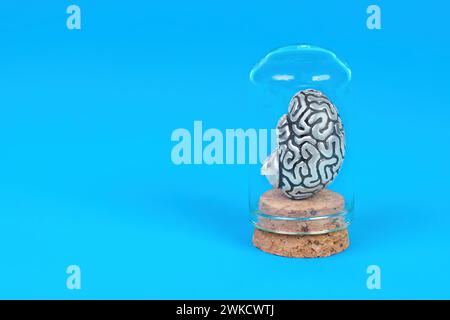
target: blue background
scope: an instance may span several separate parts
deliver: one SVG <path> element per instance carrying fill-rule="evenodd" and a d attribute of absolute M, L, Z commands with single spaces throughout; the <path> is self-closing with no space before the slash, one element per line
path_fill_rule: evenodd
<path fill-rule="evenodd" d="M 450 206 L 448 198 L 449 160 L 449 93 L 450 51 L 448 18 L 450 6 L 443 1 L 374 1 L 382 9 L 382 31 L 366 29 L 366 9 L 373 1 L 207 1 L 120 1 L 71 1 L 1 1 L 0 9 L 0 298 L 279 298 L 290 299 L 315 298 L 450 298 Z M 235 165 L 174 166 L 171 161 L 171 132 L 178 127 L 192 129 L 194 120 L 202 120 L 205 128 L 248 128 L 252 102 L 248 71 L 258 60 L 273 48 L 296 43 L 308 43 L 331 49 L 349 63 L 354 75 L 348 102 L 353 109 L 354 146 L 359 155 L 354 170 L 361 172 L 357 187 L 357 219 L 351 229 L 351 247 L 342 254 L 319 260 L 287 259 L 266 254 L 251 246 L 252 229 L 247 212 L 246 166 Z M 66 7 L 74 2 L 82 8 L 82 30 L 66 29 Z M 366 268 L 373 263 L 382 268 L 382 290 L 366 289 Z M 66 266 L 78 264 L 82 271 L 82 290 L 66 289 Z"/>

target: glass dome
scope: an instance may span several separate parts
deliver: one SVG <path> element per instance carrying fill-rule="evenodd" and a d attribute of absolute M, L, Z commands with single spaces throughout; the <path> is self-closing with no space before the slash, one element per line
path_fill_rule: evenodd
<path fill-rule="evenodd" d="M 250 72 L 250 79 L 257 93 L 257 110 L 253 119 L 253 127 L 271 130 L 272 150 L 268 150 L 268 154 L 260 157 L 261 163 L 249 166 L 249 208 L 254 226 L 260 230 L 283 234 L 302 235 L 323 234 L 345 229 L 350 225 L 354 204 L 354 187 L 351 169 L 352 148 L 348 112 L 348 106 L 345 101 L 345 89 L 351 81 L 351 69 L 331 51 L 316 46 L 304 45 L 294 45 L 277 49 L 266 55 Z M 323 157 L 316 161 L 318 169 L 322 174 L 323 185 L 305 196 L 301 206 L 308 208 L 312 198 L 306 199 L 306 197 L 316 197 L 315 193 L 323 189 L 338 200 L 335 207 L 324 206 L 317 209 L 317 205 L 303 211 L 291 213 L 285 210 L 277 210 L 262 200 L 272 192 L 282 190 L 287 199 L 291 196 L 297 199 L 303 199 L 303 192 L 297 192 L 296 197 L 286 188 L 282 186 L 286 179 L 282 172 L 290 162 L 279 163 L 280 149 L 286 148 L 286 141 L 281 144 L 282 135 L 280 131 L 284 123 L 292 123 L 292 110 L 302 101 L 307 104 L 318 109 L 323 107 L 323 100 L 333 107 L 327 110 L 328 114 L 318 112 L 315 116 L 320 129 L 317 134 L 326 132 L 325 123 L 334 125 L 333 130 L 342 129 L 342 159 L 337 167 L 337 160 L 333 161 L 333 166 L 326 167 L 327 161 L 330 163 L 333 143 L 327 146 L 326 142 L 313 139 L 311 149 L 321 150 Z M 303 176 L 307 171 L 302 159 L 297 159 L 298 168 L 293 164 L 291 169 L 303 182 L 312 181 L 310 176 Z M 288 202 L 284 203 L 284 198 L 280 196 L 279 205 L 289 206 Z M 303 148 L 301 144 L 292 144 L 292 148 Z M 327 115 L 336 121 L 332 122 L 325 119 Z M 344 155 L 344 130 L 345 132 L 345 158 Z M 333 115 L 333 110 L 337 110 L 337 115 Z M 330 168 L 336 168 L 332 173 Z"/>
<path fill-rule="evenodd" d="M 309 88 L 338 90 L 348 85 L 351 79 L 351 71 L 333 52 L 319 47 L 307 45 L 294 45 L 280 48 L 269 53 L 250 71 L 250 79 L 256 86 L 264 88 L 271 91 L 284 91 L 288 93 L 293 90 L 298 91 Z"/>

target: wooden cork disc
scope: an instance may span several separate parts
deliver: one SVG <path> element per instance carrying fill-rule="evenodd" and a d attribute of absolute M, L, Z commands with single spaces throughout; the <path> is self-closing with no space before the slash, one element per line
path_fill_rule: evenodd
<path fill-rule="evenodd" d="M 330 214 L 338 212 L 344 208 L 344 198 L 339 193 L 326 189 L 322 190 L 312 197 L 302 200 L 294 200 L 285 196 L 280 189 L 271 189 L 262 195 L 259 202 L 259 210 L 267 214 L 277 216 L 285 216 L 306 217 L 310 216 Z"/>
<path fill-rule="evenodd" d="M 346 229 L 340 231 L 318 235 L 289 235 L 273 233 L 255 229 L 253 236 L 253 244 L 258 248 L 268 253 L 280 256 L 302 258 L 312 258 L 329 256 L 340 252 L 349 247 L 349 241 L 348 232 Z"/>
<path fill-rule="evenodd" d="M 258 248 L 269 253 L 289 257 L 325 257 L 345 250 L 349 245 L 347 226 L 344 217 L 339 215 L 345 208 L 344 198 L 338 193 L 325 189 L 310 198 L 302 200 L 295 200 L 287 198 L 279 189 L 273 189 L 264 193 L 260 198 L 258 219 L 253 237 L 253 244 Z M 307 220 L 287 220 L 283 217 L 292 218 L 304 218 Z"/>

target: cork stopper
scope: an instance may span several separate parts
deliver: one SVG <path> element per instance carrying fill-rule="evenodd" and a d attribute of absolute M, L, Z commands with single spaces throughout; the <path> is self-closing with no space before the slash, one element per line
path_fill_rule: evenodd
<path fill-rule="evenodd" d="M 320 235 L 290 235 L 278 234 L 255 229 L 253 237 L 253 244 L 258 248 L 268 253 L 281 256 L 299 258 L 308 258 L 327 257 L 345 250 L 349 245 L 348 231 L 344 230 Z"/>
<path fill-rule="evenodd" d="M 338 212 L 344 209 L 344 198 L 339 193 L 326 189 L 322 190 L 312 197 L 302 200 L 294 200 L 285 196 L 280 189 L 271 189 L 263 194 L 260 199 L 259 206 L 260 211 L 270 215 L 278 216 L 306 217 L 330 214 Z"/>
<path fill-rule="evenodd" d="M 293 200 L 288 198 L 278 189 L 271 189 L 262 195 L 259 202 L 259 211 L 255 225 L 253 240 L 254 245 L 264 251 L 273 254 L 290 257 L 325 257 L 345 250 L 349 245 L 347 222 L 345 218 L 345 205 L 344 198 L 339 193 L 326 189 L 322 190 L 312 197 L 302 200 Z"/>

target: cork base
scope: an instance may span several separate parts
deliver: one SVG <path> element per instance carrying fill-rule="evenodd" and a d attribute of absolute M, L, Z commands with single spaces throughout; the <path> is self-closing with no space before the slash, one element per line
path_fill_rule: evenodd
<path fill-rule="evenodd" d="M 280 189 L 271 189 L 263 194 L 260 198 L 259 203 L 259 210 L 267 216 L 260 216 L 258 220 L 258 225 L 260 229 L 277 233 L 288 234 L 300 233 L 319 234 L 323 234 L 333 230 L 344 229 L 346 224 L 343 217 L 338 217 L 327 219 L 312 219 L 322 216 L 335 214 L 341 212 L 344 208 L 344 198 L 336 192 L 326 189 L 322 190 L 311 198 L 300 200 L 293 200 L 288 198 L 282 193 Z M 306 218 L 312 220 L 297 221 L 278 219 L 283 217 L 294 218 Z"/>
<path fill-rule="evenodd" d="M 349 240 L 347 228 L 348 224 L 344 216 L 338 215 L 345 210 L 344 197 L 338 193 L 327 189 L 322 190 L 312 197 L 304 200 L 293 200 L 286 197 L 280 189 L 271 189 L 261 196 L 259 202 L 259 214 L 254 222 L 256 226 L 253 237 L 253 244 L 258 248 L 269 253 L 282 256 L 303 258 L 324 257 L 338 253 L 349 247 Z"/>
<path fill-rule="evenodd" d="M 344 230 L 320 235 L 290 235 L 278 234 L 255 229 L 253 236 L 253 242 L 254 246 L 268 253 L 285 257 L 308 258 L 325 257 L 344 251 L 349 245 L 348 230 Z"/>

